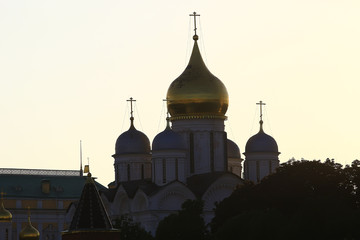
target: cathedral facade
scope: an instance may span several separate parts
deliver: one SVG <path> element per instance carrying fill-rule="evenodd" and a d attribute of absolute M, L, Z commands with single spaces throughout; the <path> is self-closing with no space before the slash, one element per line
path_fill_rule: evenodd
<path fill-rule="evenodd" d="M 101 192 L 102 199 L 109 215 L 113 220 L 124 214 L 129 214 L 135 222 L 140 222 L 143 227 L 154 234 L 158 224 L 164 217 L 181 209 L 182 203 L 188 199 L 200 199 L 204 201 L 204 220 L 209 223 L 214 213 L 215 204 L 231 194 L 236 187 L 243 184 L 245 180 L 257 182 L 274 171 L 279 164 L 277 143 L 272 137 L 264 133 L 261 119 L 259 133 L 250 138 L 245 147 L 244 175 L 242 169 L 242 160 L 239 147 L 234 142 L 227 138 L 224 122 L 227 118 L 226 114 L 229 102 L 228 92 L 224 84 L 208 70 L 201 56 L 197 42 L 199 38 L 195 32 L 193 50 L 188 64 L 184 72 L 169 85 L 166 98 L 168 112 L 166 128 L 153 139 L 151 146 L 147 136 L 135 128 L 133 113 L 131 108 L 130 128 L 119 136 L 115 145 L 114 163 L 115 181 L 109 185 L 109 189 Z"/>

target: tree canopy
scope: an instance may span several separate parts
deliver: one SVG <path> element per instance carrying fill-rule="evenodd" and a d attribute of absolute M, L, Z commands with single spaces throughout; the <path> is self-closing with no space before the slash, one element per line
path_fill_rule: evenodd
<path fill-rule="evenodd" d="M 115 220 L 114 228 L 119 229 L 120 229 L 120 239 L 123 240 L 152 240 L 154 239 L 150 232 L 148 232 L 140 226 L 140 223 L 134 222 L 132 218 L 128 215 L 124 214 L 126 215 L 123 215 L 119 218 Z"/>
<path fill-rule="evenodd" d="M 159 224 L 155 236 L 156 240 L 205 240 L 208 236 L 208 232 L 202 215 L 204 203 L 200 200 L 186 200 L 182 205 L 182 209 L 176 213 L 170 215 L 163 219 Z"/>
<path fill-rule="evenodd" d="M 265 178 L 258 184 L 247 183 L 235 190 L 233 194 L 217 205 L 214 218 L 211 223 L 211 229 L 215 239 L 278 239 L 360 239 L 360 161 L 354 161 L 352 165 L 344 168 L 328 158 L 324 163 L 317 161 L 290 161 L 280 166 L 275 173 Z"/>

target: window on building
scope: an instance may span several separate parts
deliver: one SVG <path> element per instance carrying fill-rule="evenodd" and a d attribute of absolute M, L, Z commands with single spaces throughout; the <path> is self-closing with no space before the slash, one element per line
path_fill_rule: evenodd
<path fill-rule="evenodd" d="M 189 140 L 190 144 L 190 173 L 194 173 L 195 168 L 194 163 L 194 137 L 193 133 L 190 133 L 190 142 Z"/>
<path fill-rule="evenodd" d="M 176 157 L 175 162 L 175 175 L 177 181 L 178 179 L 178 170 L 179 172 L 178 165 L 178 160 Z"/>
<path fill-rule="evenodd" d="M 141 178 L 143 181 L 144 177 L 144 164 L 142 164 L 141 167 Z"/>
<path fill-rule="evenodd" d="M 163 183 L 166 183 L 166 162 L 164 158 L 162 161 L 163 178 Z"/>
<path fill-rule="evenodd" d="M 127 177 L 129 182 L 131 179 L 130 173 L 131 175 L 130 168 L 130 164 L 127 164 Z"/>
<path fill-rule="evenodd" d="M 214 172 L 214 133 L 212 132 L 210 132 L 210 168 L 211 172 Z"/>

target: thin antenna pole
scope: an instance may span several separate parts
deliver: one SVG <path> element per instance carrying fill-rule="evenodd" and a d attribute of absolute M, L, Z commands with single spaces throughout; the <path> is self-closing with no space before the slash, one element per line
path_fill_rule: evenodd
<path fill-rule="evenodd" d="M 80 139 L 80 176 L 83 176 L 82 161 L 82 142 Z"/>

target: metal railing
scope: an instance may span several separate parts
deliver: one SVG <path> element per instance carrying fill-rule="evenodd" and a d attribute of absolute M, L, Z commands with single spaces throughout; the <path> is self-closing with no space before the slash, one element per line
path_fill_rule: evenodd
<path fill-rule="evenodd" d="M 51 176 L 80 176 L 80 170 L 60 170 L 40 169 L 26 169 L 6 168 L 0 168 L 0 175 L 32 175 Z"/>

